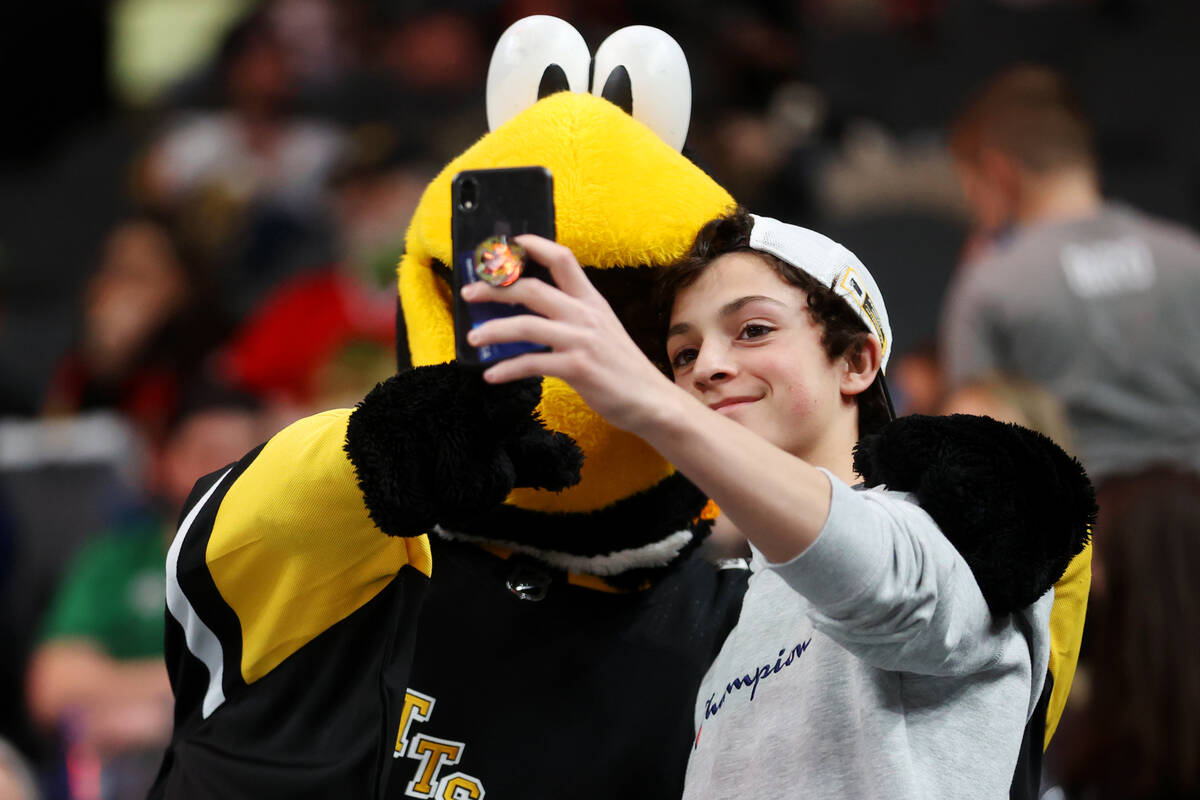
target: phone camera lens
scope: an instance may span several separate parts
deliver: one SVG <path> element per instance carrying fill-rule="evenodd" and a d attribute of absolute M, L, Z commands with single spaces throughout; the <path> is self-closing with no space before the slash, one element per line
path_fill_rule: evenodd
<path fill-rule="evenodd" d="M 474 179 L 468 178 L 461 182 L 460 187 L 458 202 L 460 209 L 464 211 L 472 211 L 477 207 L 478 199 L 478 184 Z"/>

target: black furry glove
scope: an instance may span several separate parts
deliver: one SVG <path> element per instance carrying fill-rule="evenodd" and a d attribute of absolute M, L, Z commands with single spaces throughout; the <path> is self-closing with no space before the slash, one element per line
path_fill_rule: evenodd
<path fill-rule="evenodd" d="M 958 414 L 944 417 L 915 415 L 895 420 L 879 433 L 865 437 L 855 448 L 854 467 L 868 486 L 885 485 L 889 488 L 912 493 L 923 509 L 933 518 L 970 567 L 993 614 L 1001 615 L 1030 605 L 1059 579 L 1071 560 L 1086 545 L 1097 512 L 1093 488 L 1081 465 L 1051 440 L 1033 430 L 983 417 Z"/>
<path fill-rule="evenodd" d="M 485 384 L 479 372 L 453 363 L 413 368 L 376 386 L 349 417 L 345 448 L 356 471 L 371 519 L 388 535 L 409 536 L 426 532 L 437 523 L 453 528 L 466 524 L 499 505 L 515 486 L 558 491 L 579 482 L 582 454 L 569 435 L 547 431 L 534 412 L 540 399 L 541 379 L 528 379 L 500 385 Z"/>

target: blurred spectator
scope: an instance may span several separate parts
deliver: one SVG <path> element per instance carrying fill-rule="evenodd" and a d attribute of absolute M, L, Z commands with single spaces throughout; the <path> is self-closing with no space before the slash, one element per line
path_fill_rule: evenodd
<path fill-rule="evenodd" d="M 199 384 L 190 389 L 155 460 L 151 487 L 155 500 L 152 508 L 97 536 L 77 557 L 65 576 L 43 624 L 41 639 L 30 660 L 27 675 L 27 698 L 34 721 L 61 736 L 70 784 L 85 779 L 91 761 L 105 767 L 101 773 L 106 798 L 144 796 L 172 727 L 172 695 L 162 657 L 165 585 L 164 562 L 177 515 L 197 478 L 236 459 L 255 446 L 264 435 L 257 400 L 215 385 Z"/>
<path fill-rule="evenodd" d="M 1064 729 L 1071 724 L 1070 748 L 1057 759 L 1066 796 L 1080 800 L 1171 800 L 1200 797 L 1200 641 L 1193 633 L 1200 628 L 1200 587 L 1195 580 L 1200 567 L 1200 475 L 1174 467 L 1156 466 L 1135 474 L 1113 477 L 1102 487 L 1095 536 L 1097 579 L 1089 621 L 1090 685 L 1085 708 L 1072 719 L 1064 719 Z"/>
<path fill-rule="evenodd" d="M 120 410 L 138 424 L 152 439 L 161 435 L 177 400 L 180 380 L 197 369 L 208 352 L 219 342 L 227 329 L 220 310 L 213 307 L 201 270 L 185 258 L 167 226 L 148 218 L 134 218 L 118 224 L 107 237 L 98 266 L 84 293 L 82 328 L 76 346 L 60 361 L 48 389 L 43 410 L 49 414 L 66 414 L 108 408 Z"/>
<path fill-rule="evenodd" d="M 937 414 L 945 396 L 944 381 L 935 341 L 924 340 L 896 359 L 886 375 L 897 414 Z"/>
<path fill-rule="evenodd" d="M 396 267 L 403 250 L 403 237 L 418 201 L 433 172 L 412 159 L 411 150 L 386 123 L 361 126 L 329 186 L 329 199 L 339 234 L 340 259 L 302 273 L 274 287 L 250 313 L 217 359 L 225 377 L 268 400 L 277 424 L 332 407 L 353 405 L 377 382 L 391 376 L 395 370 Z"/>
<path fill-rule="evenodd" d="M 961 384 L 942 401 L 939 414 L 963 413 L 988 416 L 1001 421 L 1019 424 L 1037 431 L 1047 436 L 1068 452 L 1074 452 L 1074 441 L 1063 406 L 1053 394 L 1039 385 L 1021 376 L 990 373 Z"/>
<path fill-rule="evenodd" d="M 358 54 L 353 51 L 347 32 L 359 3 L 336 0 L 274 0 L 268 6 L 267 15 L 286 56 L 290 71 L 304 87 L 318 87 L 335 82 L 348 65 L 356 61 Z"/>
<path fill-rule="evenodd" d="M 277 427 L 329 407 L 352 407 L 374 384 L 393 375 L 396 367 L 394 348 L 396 303 L 394 292 L 385 297 L 374 294 L 334 266 L 302 274 L 278 287 L 249 317 L 217 359 L 223 377 L 267 400 Z"/>
<path fill-rule="evenodd" d="M 1200 239 L 1190 232 L 1102 199 L 1088 122 L 1062 78 L 1046 69 L 1022 65 L 1006 71 L 984 86 L 955 120 L 951 132 L 955 161 L 977 230 L 973 258 L 958 271 L 944 310 L 941 346 L 951 387 L 995 369 L 1022 375 L 1047 387 L 1063 401 L 1077 441 L 1079 456 L 1094 478 L 1164 460 L 1200 466 L 1200 324 Z"/>
<path fill-rule="evenodd" d="M 404 138 L 393 126 L 377 121 L 358 126 L 331 177 L 327 195 L 338 236 L 338 257 L 346 273 L 353 276 L 365 286 L 395 299 L 397 266 L 404 249 L 404 237 L 421 195 L 439 170 L 439 165 L 430 162 L 417 144 Z"/>
<path fill-rule="evenodd" d="M 0 800 L 39 800 L 40 796 L 32 771 L 23 756 L 4 739 L 0 739 Z"/>
<path fill-rule="evenodd" d="M 218 57 L 226 107 L 212 112 L 200 112 L 181 120 L 151 149 L 144 167 L 144 189 L 150 199 L 170 204 L 208 191 L 239 207 L 256 198 L 269 197 L 292 207 L 305 208 L 319 198 L 324 179 L 339 153 L 342 139 L 336 128 L 323 123 L 298 118 L 292 115 L 291 103 L 296 84 L 287 53 L 266 13 L 253 13 L 229 34 Z"/>
<path fill-rule="evenodd" d="M 285 16 L 267 4 L 249 16 L 229 34 L 218 56 L 222 102 L 220 108 L 182 114 L 159 140 L 150 146 L 141 165 L 138 187 L 143 201 L 154 207 L 167 209 L 179 217 L 181 238 L 214 265 L 224 307 L 239 317 L 277 282 L 330 257 L 328 222 L 323 200 L 324 185 L 341 152 L 345 137 L 335 124 L 296 115 L 293 101 L 300 87 L 290 54 L 275 27 Z"/>

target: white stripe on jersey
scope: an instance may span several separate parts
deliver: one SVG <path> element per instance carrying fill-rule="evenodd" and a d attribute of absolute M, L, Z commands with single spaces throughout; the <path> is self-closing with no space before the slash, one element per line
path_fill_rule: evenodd
<path fill-rule="evenodd" d="M 225 700 L 222 684 L 224 659 L 221 644 L 213 632 L 201 619 L 183 592 L 178 580 L 177 569 L 182 543 L 200 510 L 229 473 L 228 469 L 213 484 L 185 517 L 170 547 L 166 563 L 166 602 L 168 610 L 183 628 L 188 649 L 206 665 L 210 676 L 202 707 L 202 716 L 207 719 Z"/>

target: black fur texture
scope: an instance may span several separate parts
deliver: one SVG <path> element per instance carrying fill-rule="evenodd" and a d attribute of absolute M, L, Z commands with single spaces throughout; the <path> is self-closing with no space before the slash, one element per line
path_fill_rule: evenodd
<path fill-rule="evenodd" d="M 970 567 L 993 614 L 1002 615 L 1030 605 L 1059 579 L 1071 560 L 1086 545 L 1097 510 L 1093 488 L 1081 465 L 1046 436 L 1022 427 L 984 417 L 958 414 L 944 417 L 916 415 L 897 419 L 878 433 L 866 437 L 855 447 L 854 468 L 869 486 L 885 485 L 891 489 L 912 493 L 923 509 L 933 518 Z"/>
<path fill-rule="evenodd" d="M 604 508 L 590 511 L 548 513 L 504 505 L 470 525 L 453 529 L 458 533 L 503 542 L 516 542 L 543 550 L 588 557 L 643 547 L 662 540 L 679 531 L 691 528 L 707 501 L 706 495 L 680 473 L 675 473 L 646 490 L 619 500 Z"/>
<path fill-rule="evenodd" d="M 463 528 L 501 504 L 515 486 L 558 491 L 579 482 L 583 455 L 569 435 L 547 431 L 534 411 L 540 399 L 541 379 L 528 379 L 501 385 L 485 384 L 478 370 L 452 363 L 411 368 L 376 386 L 349 417 L 345 449 L 353 465 L 371 518 L 387 535 L 416 536 L 439 523 L 449 528 Z"/>

